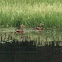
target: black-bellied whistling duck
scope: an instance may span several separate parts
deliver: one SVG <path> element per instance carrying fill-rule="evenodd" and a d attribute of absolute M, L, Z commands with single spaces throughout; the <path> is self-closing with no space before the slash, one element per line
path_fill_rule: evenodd
<path fill-rule="evenodd" d="M 34 29 L 38 30 L 42 30 L 42 28 L 41 27 L 37 27 Z"/>
<path fill-rule="evenodd" d="M 24 32 L 23 29 L 19 29 L 15 31 L 18 33 L 22 33 L 21 34 Z"/>
<path fill-rule="evenodd" d="M 45 25 L 41 23 L 40 22 L 40 27 L 43 27 Z"/>
<path fill-rule="evenodd" d="M 39 30 L 43 30 L 43 28 L 44 24 L 40 23 L 40 27 L 37 27 L 34 29 Z"/>
<path fill-rule="evenodd" d="M 25 32 L 24 31 L 23 29 L 27 27 L 26 26 L 22 24 L 21 26 L 20 24 L 20 29 L 17 29 L 16 32 L 21 33 L 21 34 Z"/>

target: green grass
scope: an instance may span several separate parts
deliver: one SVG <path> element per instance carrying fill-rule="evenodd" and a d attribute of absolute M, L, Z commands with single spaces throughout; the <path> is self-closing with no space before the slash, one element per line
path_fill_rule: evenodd
<path fill-rule="evenodd" d="M 19 22 L 20 20 L 20 24 L 24 24 L 28 26 L 29 27 L 34 27 L 39 26 L 39 25 L 42 21 L 45 25 L 45 29 L 47 27 L 52 27 L 57 26 L 55 27 L 61 28 L 62 24 L 62 0 L 0 0 L 0 26 L 3 27 L 7 27 L 7 23 L 9 26 L 10 27 L 17 27 L 15 26 L 18 20 Z"/>

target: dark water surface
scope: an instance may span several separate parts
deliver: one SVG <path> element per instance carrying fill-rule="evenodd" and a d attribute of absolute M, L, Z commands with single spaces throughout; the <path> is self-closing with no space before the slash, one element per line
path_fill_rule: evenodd
<path fill-rule="evenodd" d="M 0 52 L 0 62 L 62 62 L 62 47 L 46 47 L 42 46 L 44 47 L 35 47 L 37 48 L 33 47 L 34 48 L 30 47 L 26 47 L 16 48 L 9 48 L 1 49 Z"/>

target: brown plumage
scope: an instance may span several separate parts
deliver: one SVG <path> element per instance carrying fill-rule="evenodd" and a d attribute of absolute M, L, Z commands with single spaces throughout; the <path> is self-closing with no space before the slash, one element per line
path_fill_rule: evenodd
<path fill-rule="evenodd" d="M 24 32 L 23 29 L 19 29 L 15 31 L 18 33 L 22 33 L 21 34 Z"/>
<path fill-rule="evenodd" d="M 34 29 L 39 30 L 43 30 L 41 27 L 37 27 Z"/>

